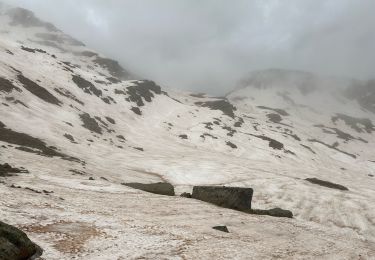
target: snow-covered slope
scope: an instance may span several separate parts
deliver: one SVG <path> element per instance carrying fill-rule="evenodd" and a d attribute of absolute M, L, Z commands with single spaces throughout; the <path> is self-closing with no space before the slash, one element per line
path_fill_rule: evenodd
<path fill-rule="evenodd" d="M 45 259 L 65 259 L 74 256 L 85 259 L 173 258 L 180 259 L 213 258 L 331 258 L 346 259 L 374 257 L 375 227 L 375 195 L 374 114 L 372 101 L 374 90 L 372 83 L 318 77 L 309 73 L 274 70 L 253 73 L 224 99 L 164 88 L 149 80 L 139 80 L 115 61 L 102 56 L 48 23 L 42 22 L 27 10 L 2 6 L 0 19 L 0 162 L 26 168 L 30 173 L 1 179 L 0 193 L 1 220 L 20 226 L 45 249 Z M 193 185 L 230 185 L 254 188 L 253 207 L 258 208 L 282 207 L 293 211 L 295 218 L 290 220 L 250 215 L 179 197 L 171 198 L 148 194 L 126 187 L 121 182 L 145 182 L 168 181 L 174 185 L 178 193 L 191 191 Z M 346 186 L 347 191 L 333 189 L 310 183 L 305 178 L 317 178 Z M 210 227 L 220 224 L 226 224 L 232 233 L 220 235 Z"/>

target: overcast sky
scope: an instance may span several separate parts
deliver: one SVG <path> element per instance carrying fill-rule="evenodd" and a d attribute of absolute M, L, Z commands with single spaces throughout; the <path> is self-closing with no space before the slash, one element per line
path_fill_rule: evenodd
<path fill-rule="evenodd" d="M 328 75 L 363 78 L 375 78 L 375 0 L 187 0 L 2 0 L 6 2 L 33 10 L 40 18 L 51 22 L 67 33 L 84 42 L 90 47 L 110 57 L 117 59 L 129 70 L 146 78 L 150 78 L 168 87 L 214 92 L 218 92 L 231 89 L 237 80 L 250 71 L 268 68 L 284 68 L 306 70 Z"/>

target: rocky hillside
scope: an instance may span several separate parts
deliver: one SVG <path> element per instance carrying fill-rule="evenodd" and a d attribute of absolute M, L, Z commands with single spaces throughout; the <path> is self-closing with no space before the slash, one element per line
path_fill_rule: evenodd
<path fill-rule="evenodd" d="M 373 148 L 375 144 L 374 83 L 319 77 L 310 73 L 295 71 L 271 70 L 252 73 L 224 98 L 163 88 L 153 81 L 137 78 L 115 61 L 95 52 L 50 24 L 40 20 L 30 11 L 2 6 L 0 12 L 0 166 L 0 220 L 21 228 L 42 248 L 46 259 L 65 259 L 74 256 L 83 259 L 173 258 L 180 259 L 213 258 L 289 258 L 293 257 L 354 259 L 374 257 L 375 228 L 374 191 L 375 156 Z M 143 192 L 124 185 L 130 182 L 170 182 L 178 193 L 191 192 L 193 185 L 222 185 L 254 188 L 253 208 L 264 209 L 279 207 L 291 210 L 295 218 L 287 219 L 245 214 L 183 197 L 167 197 Z M 227 235 L 210 227 L 225 224 L 230 231 Z"/>

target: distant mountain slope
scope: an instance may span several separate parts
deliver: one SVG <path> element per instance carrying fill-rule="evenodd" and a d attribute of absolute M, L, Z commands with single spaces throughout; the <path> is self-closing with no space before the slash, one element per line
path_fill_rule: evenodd
<path fill-rule="evenodd" d="M 169 217 L 176 213 L 176 205 L 185 203 L 185 199 L 168 200 L 136 193 L 120 183 L 134 181 L 145 182 L 168 181 L 175 185 L 177 192 L 191 191 L 192 185 L 229 185 L 254 187 L 254 207 L 264 208 L 281 207 L 293 210 L 295 218 L 293 223 L 258 217 L 270 227 L 282 227 L 280 241 L 289 241 L 286 245 L 279 245 L 286 259 L 290 244 L 288 229 L 302 234 L 300 239 L 308 241 L 310 232 L 316 235 L 316 247 L 309 244 L 311 253 L 324 244 L 324 237 L 330 237 L 330 250 L 346 258 L 354 256 L 347 244 L 347 237 L 368 256 L 373 256 L 368 243 L 375 242 L 374 176 L 375 168 L 375 143 L 374 84 L 350 80 L 324 78 L 305 72 L 278 70 L 255 72 L 241 82 L 239 87 L 223 98 L 163 88 L 153 81 L 138 79 L 117 62 L 91 50 L 82 43 L 63 33 L 52 24 L 41 21 L 30 11 L 2 6 L 0 19 L 0 162 L 27 169 L 29 173 L 2 180 L 1 218 L 9 219 L 14 215 L 13 205 L 22 217 L 11 224 L 25 225 L 53 259 L 69 255 L 73 249 L 82 250 L 65 243 L 61 246 L 51 234 L 59 233 L 59 226 L 74 230 L 75 223 L 88 234 L 87 240 L 110 234 L 113 243 L 124 245 L 120 226 L 134 221 L 134 241 L 152 239 L 151 233 L 158 236 L 152 244 L 170 245 L 174 239 L 186 242 L 190 257 L 195 253 L 185 240 L 159 230 L 167 211 Z M 205 231 L 188 221 L 176 216 L 172 221 L 178 228 L 178 234 L 188 234 L 195 242 L 202 238 Z M 158 218 L 156 231 L 146 230 L 147 222 L 139 222 L 134 212 L 126 218 L 125 207 L 131 211 L 134 206 L 149 223 L 153 221 L 147 214 L 154 211 Z M 245 218 L 242 214 L 209 207 L 204 221 L 217 218 L 213 214 L 233 214 L 228 223 Z M 312 183 L 308 178 L 316 178 L 345 186 L 349 191 L 338 190 Z M 207 205 L 186 201 L 185 213 L 187 219 L 195 217 L 188 210 Z M 242 244 L 248 239 L 237 222 L 232 225 Z M 110 245 L 106 249 L 96 244 L 104 252 L 122 251 Z M 304 250 L 296 249 L 294 256 L 302 255 Z M 235 246 L 235 242 L 220 241 L 225 249 L 225 242 Z M 259 234 L 260 240 L 267 242 L 268 238 Z M 275 230 L 267 230 L 269 236 L 274 236 Z M 219 237 L 209 242 L 212 247 Z M 196 230 L 197 234 L 189 233 L 189 229 Z M 36 208 L 46 210 L 38 212 L 31 209 Z M 111 222 L 112 228 L 104 227 Z M 138 204 L 147 201 L 147 206 Z"/>

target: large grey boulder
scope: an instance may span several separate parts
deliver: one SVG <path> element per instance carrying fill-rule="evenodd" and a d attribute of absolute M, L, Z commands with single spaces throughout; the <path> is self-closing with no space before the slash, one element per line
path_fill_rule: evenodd
<path fill-rule="evenodd" d="M 30 240 L 24 232 L 12 226 L 7 224 L 0 221 L 0 260 L 21 260 L 34 259 L 42 254 L 42 249 L 37 245 Z"/>
<path fill-rule="evenodd" d="M 251 209 L 251 202 L 253 193 L 253 189 L 251 188 L 215 186 L 193 186 L 192 198 L 196 199 L 217 205 L 223 207 L 238 210 L 246 210 Z"/>

